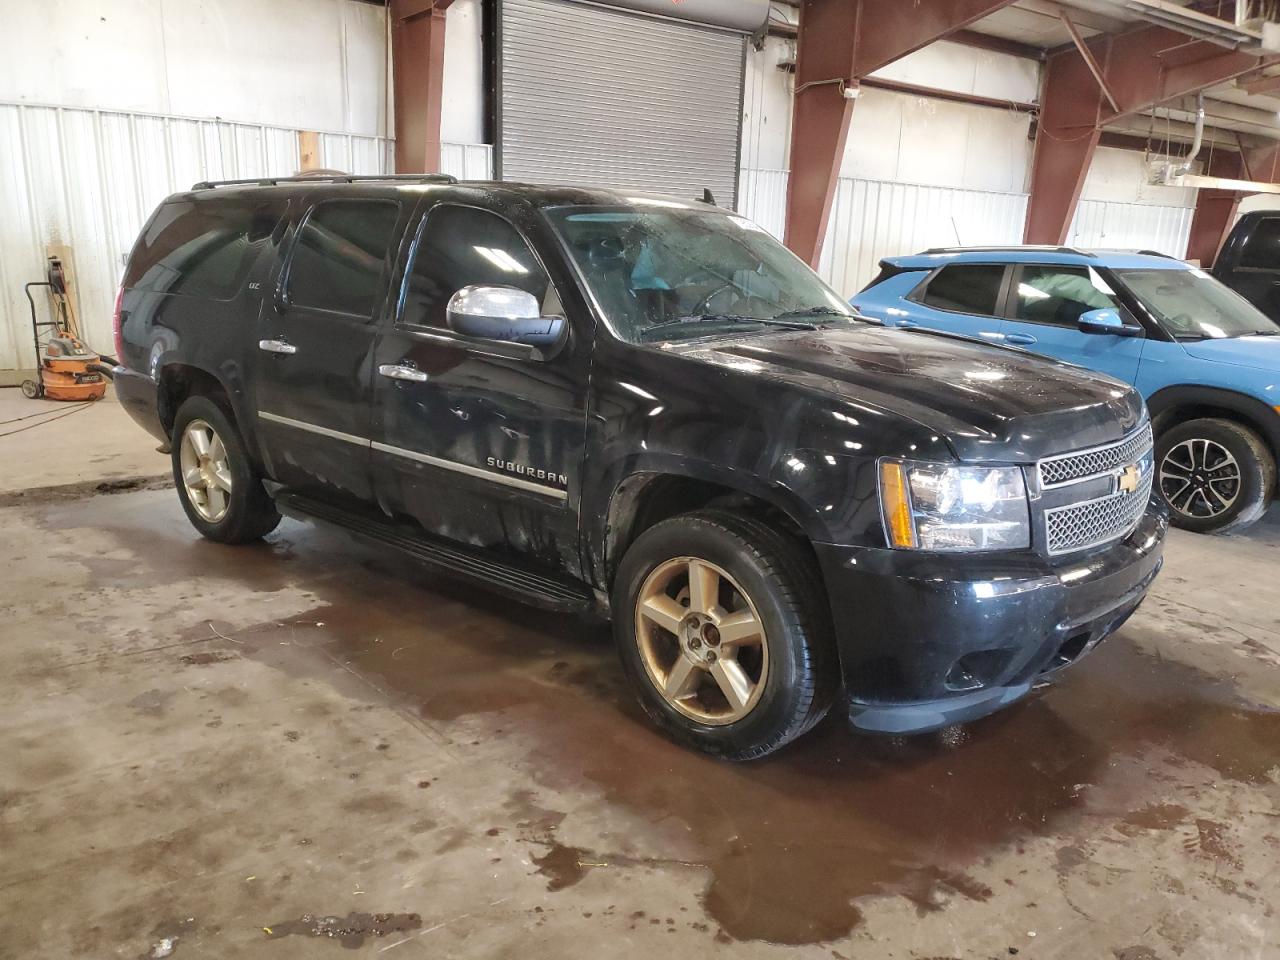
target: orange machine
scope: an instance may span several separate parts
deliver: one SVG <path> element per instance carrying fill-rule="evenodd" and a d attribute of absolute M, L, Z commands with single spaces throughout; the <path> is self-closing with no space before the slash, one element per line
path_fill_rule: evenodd
<path fill-rule="evenodd" d="M 21 388 L 27 397 L 71 401 L 90 401 L 100 399 L 104 394 L 112 368 L 100 356 L 86 347 L 77 335 L 74 313 L 66 289 L 66 280 L 60 259 L 50 257 L 47 281 L 28 283 L 23 287 L 31 307 L 33 337 L 38 364 L 37 379 L 24 381 Z M 39 321 L 31 287 L 47 287 L 53 301 L 52 320 Z"/>

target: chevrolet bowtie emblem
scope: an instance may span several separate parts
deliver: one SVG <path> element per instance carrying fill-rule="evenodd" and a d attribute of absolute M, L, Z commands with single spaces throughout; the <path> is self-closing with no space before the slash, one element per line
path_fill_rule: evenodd
<path fill-rule="evenodd" d="M 1117 486 L 1119 491 L 1129 495 L 1136 492 L 1139 486 L 1141 473 L 1137 464 L 1128 464 L 1117 474 Z"/>

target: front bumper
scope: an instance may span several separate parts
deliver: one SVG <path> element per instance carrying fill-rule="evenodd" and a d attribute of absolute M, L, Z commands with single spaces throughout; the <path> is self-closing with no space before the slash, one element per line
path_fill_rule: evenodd
<path fill-rule="evenodd" d="M 1024 697 L 1036 683 L 1088 653 L 1135 611 L 1160 568 L 1168 522 L 1164 506 L 1154 496 L 1137 527 L 1127 538 L 1081 555 L 1050 561 L 1041 557 L 931 554 L 815 544 L 831 603 L 851 724 L 860 730 L 890 734 L 920 733 L 979 718 Z"/>

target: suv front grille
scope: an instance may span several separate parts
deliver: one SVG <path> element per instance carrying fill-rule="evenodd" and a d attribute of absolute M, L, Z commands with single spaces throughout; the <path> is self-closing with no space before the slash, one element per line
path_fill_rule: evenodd
<path fill-rule="evenodd" d="M 1038 466 L 1042 488 L 1047 488 L 1103 474 L 1118 467 L 1137 462 L 1145 452 L 1149 451 L 1153 443 L 1151 425 L 1145 425 L 1116 444 L 1053 457 L 1040 461 Z"/>
<path fill-rule="evenodd" d="M 1047 550 L 1050 555 L 1060 555 L 1085 549 L 1124 537 L 1130 533 L 1143 515 L 1151 494 L 1154 473 L 1152 432 L 1148 424 L 1113 445 L 1045 459 L 1037 465 L 1043 488 L 1057 494 L 1051 500 L 1057 505 L 1044 509 L 1044 518 Z M 1099 497 L 1096 483 L 1081 488 L 1091 490 L 1091 499 L 1062 503 L 1071 490 L 1070 484 L 1097 479 L 1110 479 L 1111 491 Z M 1129 491 L 1124 490 L 1120 481 L 1126 467 L 1135 466 L 1138 472 L 1136 487 Z"/>

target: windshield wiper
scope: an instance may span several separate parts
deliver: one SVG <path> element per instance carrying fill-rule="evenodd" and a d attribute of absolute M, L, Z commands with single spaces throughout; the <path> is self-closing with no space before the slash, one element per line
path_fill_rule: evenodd
<path fill-rule="evenodd" d="M 674 326 L 704 323 L 745 323 L 779 327 L 797 330 L 815 330 L 819 328 L 814 324 L 798 320 L 770 319 L 728 314 L 706 314 L 680 317 L 662 321 L 651 325 L 641 332 L 641 337 L 646 337 L 654 331 Z"/>
<path fill-rule="evenodd" d="M 859 314 L 846 312 L 826 305 L 812 307 L 783 312 L 774 316 L 773 320 L 782 320 L 810 316 L 835 316 L 847 319 L 864 319 Z"/>

